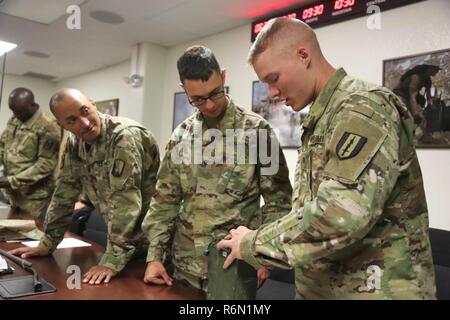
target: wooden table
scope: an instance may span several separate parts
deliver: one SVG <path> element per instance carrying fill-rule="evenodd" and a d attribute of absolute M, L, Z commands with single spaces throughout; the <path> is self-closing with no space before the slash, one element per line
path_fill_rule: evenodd
<path fill-rule="evenodd" d="M 175 281 L 173 287 L 148 285 L 142 281 L 145 269 L 145 261 L 133 261 L 121 272 L 108 284 L 92 285 L 81 283 L 81 289 L 69 289 L 67 285 L 68 278 L 73 275 L 67 273 L 67 268 L 72 265 L 78 266 L 81 271 L 81 276 L 99 261 L 104 251 L 104 247 L 69 233 L 65 235 L 74 237 L 92 244 L 90 247 L 58 249 L 51 255 L 47 257 L 26 258 L 26 260 L 32 263 L 39 275 L 56 287 L 58 292 L 19 298 L 17 299 L 50 300 L 73 300 L 77 299 L 88 300 L 162 300 L 205 299 L 204 293 Z M 14 263 L 7 261 L 15 270 L 14 274 L 0 276 L 0 279 L 10 278 L 30 274 Z M 0 210 L 0 219 L 25 219 L 28 217 L 11 212 Z M 0 249 L 9 250 L 22 246 L 21 244 L 0 242 Z"/>

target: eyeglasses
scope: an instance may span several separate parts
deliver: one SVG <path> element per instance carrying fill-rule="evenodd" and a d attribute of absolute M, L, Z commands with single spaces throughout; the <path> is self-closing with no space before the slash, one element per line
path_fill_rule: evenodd
<path fill-rule="evenodd" d="M 225 90 L 220 90 L 222 91 L 212 93 L 209 95 L 205 97 L 200 97 L 193 100 L 191 100 L 188 96 L 188 100 L 190 104 L 196 107 L 198 107 L 202 105 L 209 99 L 213 101 L 215 101 L 225 96 Z"/>

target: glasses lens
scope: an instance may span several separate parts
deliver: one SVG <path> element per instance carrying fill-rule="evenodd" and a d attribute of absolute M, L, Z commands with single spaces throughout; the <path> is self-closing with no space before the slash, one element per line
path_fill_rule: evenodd
<path fill-rule="evenodd" d="M 222 91 L 217 93 L 216 93 L 210 96 L 209 98 L 213 100 L 216 100 L 222 98 L 224 96 L 224 92 Z"/>
<path fill-rule="evenodd" d="M 202 98 L 197 99 L 192 101 L 191 102 L 192 105 L 197 107 L 200 106 L 205 103 L 206 99 Z"/>
<path fill-rule="evenodd" d="M 198 107 L 204 104 L 205 103 L 207 99 L 214 100 L 216 100 L 221 98 L 225 95 L 224 91 L 222 91 L 215 93 L 210 95 L 210 96 L 203 98 L 199 98 L 190 102 L 192 105 Z"/>

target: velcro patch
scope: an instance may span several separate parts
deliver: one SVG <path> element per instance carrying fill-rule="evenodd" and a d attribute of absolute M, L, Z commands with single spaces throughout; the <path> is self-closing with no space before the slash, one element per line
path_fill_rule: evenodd
<path fill-rule="evenodd" d="M 348 132 L 344 132 L 336 147 L 336 153 L 339 159 L 343 160 L 352 158 L 358 154 L 366 143 L 367 142 L 367 138 L 363 136 L 356 134 Z"/>
<path fill-rule="evenodd" d="M 123 160 L 117 159 L 114 161 L 114 165 L 112 171 L 113 172 L 111 172 L 114 177 L 121 177 L 123 173 L 125 167 L 125 163 Z"/>
<path fill-rule="evenodd" d="M 335 120 L 337 124 L 329 143 L 330 157 L 324 168 L 324 176 L 340 181 L 341 183 L 352 184 L 356 183 L 358 178 L 373 158 L 384 142 L 388 134 L 388 130 L 385 126 L 381 126 L 375 121 L 357 113 L 353 112 L 344 112 Z"/>

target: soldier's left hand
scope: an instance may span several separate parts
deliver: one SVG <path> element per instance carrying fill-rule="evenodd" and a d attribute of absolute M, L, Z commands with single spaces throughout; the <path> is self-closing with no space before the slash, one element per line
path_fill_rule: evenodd
<path fill-rule="evenodd" d="M 240 251 L 240 243 L 242 239 L 247 233 L 251 231 L 251 230 L 243 226 L 240 226 L 236 229 L 231 229 L 229 234 L 222 241 L 218 242 L 216 246 L 218 250 L 226 248 L 231 248 L 231 253 L 227 257 L 223 265 L 224 269 L 227 269 L 235 259 L 243 260 Z"/>
<path fill-rule="evenodd" d="M 257 280 L 258 280 L 257 284 L 257 288 L 260 288 L 264 283 L 269 276 L 270 275 L 270 271 L 266 268 L 264 267 L 260 267 L 262 268 L 257 269 Z"/>
<path fill-rule="evenodd" d="M 83 283 L 96 284 L 101 284 L 102 282 L 107 283 L 109 283 L 111 279 L 112 278 L 117 275 L 117 272 L 107 267 L 97 265 L 93 267 L 87 272 L 84 275 Z"/>

